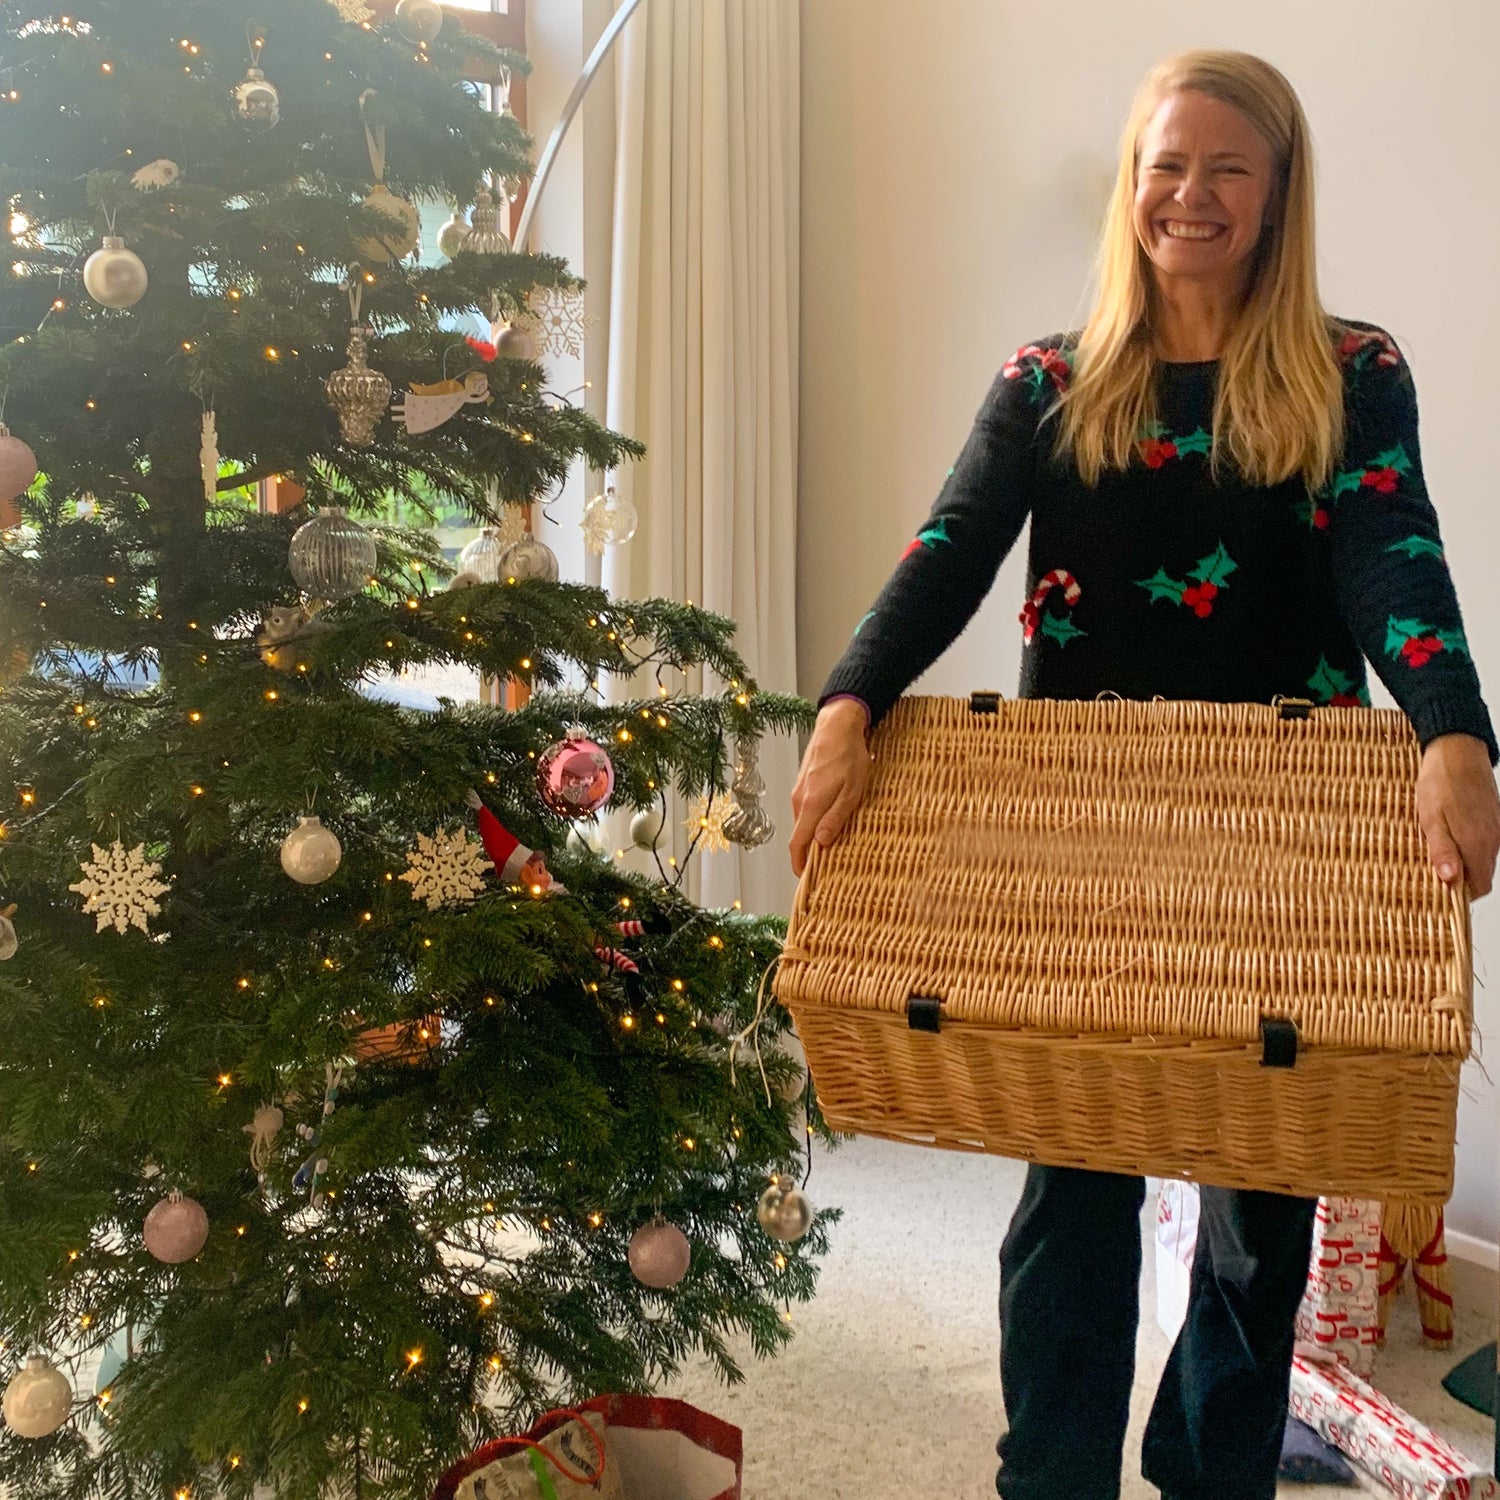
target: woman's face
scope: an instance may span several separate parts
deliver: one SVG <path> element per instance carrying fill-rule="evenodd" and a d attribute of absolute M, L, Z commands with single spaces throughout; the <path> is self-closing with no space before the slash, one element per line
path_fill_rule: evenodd
<path fill-rule="evenodd" d="M 1183 91 L 1166 96 L 1142 131 L 1134 208 L 1135 232 L 1154 266 L 1159 285 L 1166 278 L 1179 278 L 1235 290 L 1244 288 L 1267 215 L 1273 212 L 1275 165 L 1270 144 L 1244 115 L 1228 104 L 1199 92 Z"/>

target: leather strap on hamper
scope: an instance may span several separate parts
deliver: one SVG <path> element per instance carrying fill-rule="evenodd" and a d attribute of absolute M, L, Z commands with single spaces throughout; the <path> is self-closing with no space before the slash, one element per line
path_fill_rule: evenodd
<path fill-rule="evenodd" d="M 941 1029 L 941 1010 L 942 1002 L 938 997 L 912 996 L 907 1000 L 907 1013 L 909 1029 L 938 1033 Z"/>
<path fill-rule="evenodd" d="M 1284 1019 L 1263 1018 L 1260 1026 L 1263 1049 L 1262 1067 L 1290 1068 L 1295 1066 L 1298 1049 L 1298 1033 L 1294 1023 Z"/>

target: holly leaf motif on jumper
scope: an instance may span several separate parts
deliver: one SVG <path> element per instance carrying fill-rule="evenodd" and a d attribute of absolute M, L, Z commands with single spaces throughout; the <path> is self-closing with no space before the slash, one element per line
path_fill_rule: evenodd
<path fill-rule="evenodd" d="M 1388 618 L 1388 629 L 1385 647 L 1386 653 L 1398 655 L 1407 640 L 1431 634 L 1433 628 L 1419 619 L 1411 619 L 1399 620 L 1392 616 Z"/>
<path fill-rule="evenodd" d="M 1431 555 L 1441 562 L 1445 560 L 1443 549 L 1438 543 L 1429 538 L 1416 533 L 1402 540 L 1392 544 L 1384 550 L 1390 552 L 1405 551 L 1409 559 L 1413 559 L 1420 555 Z"/>
<path fill-rule="evenodd" d="M 933 547 L 938 541 L 952 546 L 952 539 L 948 536 L 946 531 L 947 517 L 942 517 L 936 525 L 925 528 L 917 534 L 917 540 L 927 547 Z"/>
<path fill-rule="evenodd" d="M 1164 599 L 1170 602 L 1180 604 L 1185 587 L 1183 582 L 1172 578 L 1160 567 L 1151 579 L 1136 580 L 1137 585 L 1151 591 L 1151 602 L 1157 602 Z"/>
<path fill-rule="evenodd" d="M 1332 482 L 1332 498 L 1337 499 L 1345 492 L 1358 490 L 1362 487 L 1364 470 L 1353 470 L 1338 473 Z"/>
<path fill-rule="evenodd" d="M 876 612 L 872 610 L 866 613 L 859 621 L 854 629 L 853 635 L 857 636 L 868 621 L 873 618 Z"/>
<path fill-rule="evenodd" d="M 1222 586 L 1229 574 L 1238 569 L 1238 565 L 1231 560 L 1221 541 L 1214 553 L 1199 560 L 1196 569 L 1189 573 L 1189 577 Z"/>
<path fill-rule="evenodd" d="M 1403 445 L 1399 442 L 1393 448 L 1379 455 L 1369 467 L 1373 469 L 1390 468 L 1403 475 L 1410 473 L 1411 463 Z"/>
<path fill-rule="evenodd" d="M 1193 453 L 1208 454 L 1212 446 L 1212 434 L 1199 427 L 1196 431 L 1189 435 L 1176 438 L 1175 443 L 1179 455 Z"/>
<path fill-rule="evenodd" d="M 1088 634 L 1075 626 L 1070 616 L 1055 616 L 1050 614 L 1042 616 L 1041 631 L 1044 636 L 1057 641 L 1064 646 L 1071 640 Z"/>
<path fill-rule="evenodd" d="M 1438 630 L 1433 632 L 1436 638 L 1442 643 L 1445 650 L 1449 652 L 1457 652 L 1467 657 L 1471 656 L 1464 633 L 1460 628 L 1449 631 Z"/>
<path fill-rule="evenodd" d="M 1352 685 L 1352 679 L 1349 675 L 1339 671 L 1327 662 L 1326 657 L 1320 656 L 1318 667 L 1307 682 L 1307 686 L 1326 700 L 1338 694 L 1348 693 Z"/>
<path fill-rule="evenodd" d="M 1166 424 L 1158 420 L 1143 422 L 1137 435 L 1137 441 L 1146 441 L 1166 437 L 1170 430 Z"/>

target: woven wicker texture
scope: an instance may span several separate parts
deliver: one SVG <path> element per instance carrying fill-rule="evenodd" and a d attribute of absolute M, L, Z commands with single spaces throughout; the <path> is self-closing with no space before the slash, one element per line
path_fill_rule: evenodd
<path fill-rule="evenodd" d="M 966 699 L 905 697 L 876 731 L 868 795 L 837 844 L 813 851 L 797 895 L 774 992 L 794 1013 L 829 1121 L 846 1129 L 1051 1162 L 1304 1193 L 1336 1192 L 1441 1203 L 1450 1189 L 1459 1063 L 1469 1050 L 1471 983 L 1468 900 L 1433 873 L 1413 805 L 1419 748 L 1406 716 L 1394 710 L 1326 709 L 1288 720 L 1270 705 L 1167 701 L 1001 700 L 995 713 L 975 712 Z M 1293 1069 L 1261 1067 L 1261 1021 L 1292 1020 L 1301 1048 Z M 905 1010 L 914 995 L 943 1001 L 941 1034 L 909 1030 Z"/>

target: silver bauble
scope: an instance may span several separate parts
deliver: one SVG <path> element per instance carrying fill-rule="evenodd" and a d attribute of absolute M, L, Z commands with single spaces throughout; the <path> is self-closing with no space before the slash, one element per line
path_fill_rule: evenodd
<path fill-rule="evenodd" d="M 388 377 L 367 365 L 369 328 L 354 325 L 351 329 L 347 350 L 348 364 L 327 377 L 324 383 L 329 402 L 339 415 L 343 440 L 355 446 L 369 446 L 373 443 L 375 428 L 391 399 L 392 387 Z"/>
<path fill-rule="evenodd" d="M 507 253 L 511 249 L 509 240 L 500 223 L 500 211 L 493 196 L 487 187 L 481 186 L 476 194 L 476 200 L 471 212 L 469 229 L 458 247 L 462 253 L 485 254 Z"/>
<path fill-rule="evenodd" d="M 34 452 L 25 442 L 13 436 L 4 424 L 0 422 L 0 501 L 15 500 L 26 492 L 37 477 L 38 465 Z"/>
<path fill-rule="evenodd" d="M 437 248 L 442 255 L 451 260 L 459 253 L 470 228 L 460 209 L 455 209 L 454 213 L 440 228 L 436 237 Z"/>
<path fill-rule="evenodd" d="M 59 1430 L 69 1418 L 74 1394 L 67 1378 L 43 1357 L 33 1356 L 7 1385 L 3 1399 L 3 1414 L 6 1424 L 19 1438 L 34 1439 L 46 1437 Z"/>
<path fill-rule="evenodd" d="M 304 524 L 293 536 L 289 549 L 289 568 L 300 589 L 311 598 L 328 601 L 349 597 L 361 591 L 370 581 L 377 562 L 377 548 L 373 536 L 339 507 L 328 507 Z"/>
<path fill-rule="evenodd" d="M 559 562 L 550 547 L 537 540 L 529 530 L 503 554 L 500 566 L 501 577 L 507 580 L 541 579 L 552 582 L 559 581 Z"/>
<path fill-rule="evenodd" d="M 18 936 L 9 914 L 0 914 L 0 961 L 7 961 L 13 958 L 19 949 Z"/>
<path fill-rule="evenodd" d="M 298 827 L 289 834 L 281 845 L 280 858 L 285 873 L 299 883 L 307 885 L 319 884 L 332 876 L 340 865 L 342 853 L 340 842 L 332 832 L 323 826 L 317 816 L 299 817 Z"/>
<path fill-rule="evenodd" d="M 628 1261 L 633 1274 L 646 1286 L 659 1290 L 671 1289 L 683 1280 L 690 1266 L 691 1246 L 685 1235 L 677 1226 L 662 1221 L 644 1225 L 635 1232 L 628 1246 Z"/>
<path fill-rule="evenodd" d="M 630 824 L 630 834 L 632 842 L 638 848 L 652 850 L 656 848 L 666 828 L 666 809 L 659 805 L 635 812 Z"/>
<path fill-rule="evenodd" d="M 736 776 L 732 789 L 735 807 L 723 820 L 723 834 L 731 842 L 746 848 L 755 848 L 765 843 L 775 835 L 775 825 L 760 803 L 766 788 L 758 769 L 757 743 L 752 739 L 739 741 L 739 759 Z"/>
<path fill-rule="evenodd" d="M 458 560 L 461 573 L 472 573 L 483 583 L 499 583 L 501 561 L 507 549 L 501 538 L 501 533 L 498 527 L 485 527 L 478 536 L 472 540 L 461 550 Z"/>
<path fill-rule="evenodd" d="M 500 357 L 528 362 L 535 361 L 535 345 L 529 334 L 517 324 L 508 324 L 495 331 L 494 344 Z"/>
<path fill-rule="evenodd" d="M 395 10 L 395 21 L 402 37 L 413 44 L 429 43 L 435 40 L 441 31 L 444 21 L 444 13 L 438 0 L 399 0 Z"/>
<path fill-rule="evenodd" d="M 785 1182 L 773 1182 L 760 1197 L 757 1207 L 758 1222 L 767 1235 L 781 1242 L 793 1242 L 801 1239 L 812 1225 L 816 1212 L 804 1192 Z"/>
<path fill-rule="evenodd" d="M 357 242 L 358 257 L 366 262 L 386 263 L 402 259 L 416 249 L 420 241 L 420 215 L 414 205 L 395 194 L 382 182 L 377 182 L 362 204 L 364 208 L 380 215 L 384 223 L 377 233 L 360 238 Z"/>
<path fill-rule="evenodd" d="M 281 114 L 281 102 L 279 92 L 259 67 L 252 66 L 248 69 L 245 78 L 231 91 L 233 114 L 245 128 L 255 133 L 262 133 L 273 129 L 279 122 Z"/>
<path fill-rule="evenodd" d="M 136 253 L 126 248 L 122 237 L 107 234 L 103 240 L 102 247 L 91 255 L 85 263 L 83 274 L 85 288 L 91 298 L 105 307 L 123 309 L 135 305 L 145 295 L 148 285 L 148 276 L 145 264 Z"/>

